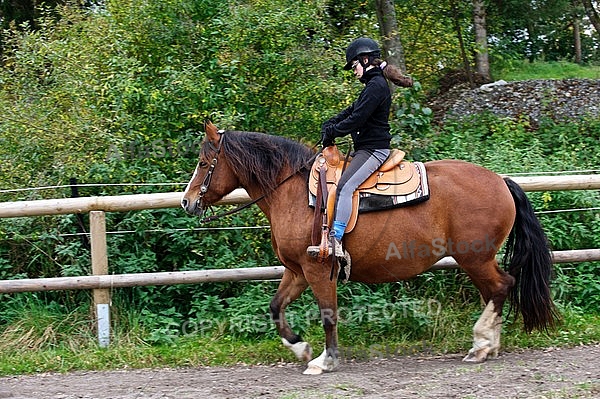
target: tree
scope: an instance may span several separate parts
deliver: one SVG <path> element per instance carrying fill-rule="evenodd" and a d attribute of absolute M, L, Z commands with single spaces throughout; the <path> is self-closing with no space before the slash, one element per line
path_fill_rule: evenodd
<path fill-rule="evenodd" d="M 464 41 L 464 37 L 462 32 L 461 21 L 463 18 L 462 13 L 457 0 L 451 0 L 450 5 L 450 11 L 453 22 L 454 29 L 458 39 L 461 56 L 463 62 L 463 66 L 469 82 L 471 88 L 475 88 L 475 83 L 473 77 L 470 61 L 466 50 L 466 46 Z"/>
<path fill-rule="evenodd" d="M 587 15 L 598 34 L 600 35 L 600 13 L 595 9 L 594 5 L 591 0 L 581 0 L 582 5 L 583 5 Z"/>
<path fill-rule="evenodd" d="M 473 0 L 473 21 L 475 36 L 475 42 L 476 46 L 475 53 L 475 61 L 477 73 L 481 75 L 485 81 L 491 81 L 487 35 L 486 16 L 485 6 L 483 0 Z"/>
<path fill-rule="evenodd" d="M 397 19 L 393 0 L 376 0 L 376 12 L 380 28 L 380 32 L 382 37 L 384 58 L 389 62 L 399 67 L 404 72 L 406 72 L 406 66 L 403 47 L 400 40 Z M 389 85 L 391 92 L 394 93 L 396 88 L 394 84 L 390 82 Z"/>
<path fill-rule="evenodd" d="M 571 23 L 573 31 L 573 38 L 575 57 L 575 62 L 579 64 L 582 62 L 582 53 L 581 34 L 579 14 L 576 0 L 573 0 L 572 23 Z"/>
<path fill-rule="evenodd" d="M 35 7 L 33 0 L 0 0 L 0 20 L 1 18 L 3 28 L 7 28 L 12 21 L 18 25 L 24 22 L 28 22 L 32 26 L 34 25 Z"/>
<path fill-rule="evenodd" d="M 383 41 L 383 49 L 388 61 L 397 66 L 404 72 L 406 71 L 406 66 L 403 48 L 399 34 L 395 8 L 393 0 L 376 0 L 376 10 L 378 21 L 379 21 L 380 31 Z"/>
<path fill-rule="evenodd" d="M 547 60 L 558 60 L 568 58 L 579 59 L 579 39 L 582 39 L 581 50 L 583 60 L 586 56 L 585 37 L 581 33 L 580 25 L 582 12 L 579 8 L 583 0 L 493 0 L 487 4 L 488 20 L 488 33 L 497 39 L 495 46 L 497 53 L 516 56 L 524 56 L 532 62 L 540 58 Z"/>
<path fill-rule="evenodd" d="M 2 55 L 4 45 L 3 30 L 8 28 L 13 23 L 18 26 L 25 22 L 28 22 L 30 26 L 34 26 L 34 6 L 32 0 L 0 0 L 0 55 Z"/>

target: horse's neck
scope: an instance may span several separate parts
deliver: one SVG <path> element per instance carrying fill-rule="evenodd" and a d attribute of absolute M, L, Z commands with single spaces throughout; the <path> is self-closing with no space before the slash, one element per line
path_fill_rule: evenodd
<path fill-rule="evenodd" d="M 244 187 L 251 199 L 255 200 L 263 196 L 265 198 L 256 203 L 271 223 L 276 222 L 281 214 L 287 214 L 296 213 L 301 214 L 303 210 L 309 211 L 308 204 L 308 191 L 305 179 L 299 174 L 280 184 L 273 192 L 265 196 L 263 188 L 252 186 L 248 186 Z"/>

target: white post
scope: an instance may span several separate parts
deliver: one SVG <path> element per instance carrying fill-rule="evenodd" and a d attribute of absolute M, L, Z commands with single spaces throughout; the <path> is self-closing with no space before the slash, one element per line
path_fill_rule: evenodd
<path fill-rule="evenodd" d="M 110 308 L 109 304 L 96 304 L 96 311 L 98 331 L 98 340 L 100 348 L 105 348 L 109 346 L 110 342 Z"/>

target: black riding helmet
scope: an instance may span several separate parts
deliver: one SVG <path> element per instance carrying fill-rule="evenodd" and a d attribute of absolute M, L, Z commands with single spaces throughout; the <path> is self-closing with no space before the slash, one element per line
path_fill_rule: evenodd
<path fill-rule="evenodd" d="M 375 58 L 380 58 L 381 51 L 377 42 L 372 39 L 368 38 L 359 38 L 352 41 L 346 50 L 346 63 L 344 67 L 345 71 L 351 69 L 353 61 L 359 59 L 359 56 L 364 55 L 369 55 Z"/>

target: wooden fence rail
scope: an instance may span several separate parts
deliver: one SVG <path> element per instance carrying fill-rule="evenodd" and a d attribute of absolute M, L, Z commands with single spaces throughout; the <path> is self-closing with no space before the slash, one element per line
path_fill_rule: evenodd
<path fill-rule="evenodd" d="M 70 198 L 11 202 L 0 203 L 0 218 L 39 216 L 85 213 L 93 211 L 120 212 L 139 210 L 174 208 L 180 207 L 180 203 L 183 193 L 176 192 L 168 193 L 139 194 L 112 196 L 105 196 Z M 244 189 L 237 189 L 218 203 L 222 205 L 243 203 L 251 201 Z"/>
<path fill-rule="evenodd" d="M 181 284 L 192 284 L 214 282 L 221 282 L 280 279 L 284 270 L 284 266 L 270 266 L 264 267 L 201 270 L 195 271 L 165 272 L 148 273 L 86 276 L 9 280 L 0 280 L 0 293 L 32 292 L 58 290 L 108 290 L 112 289 L 139 286 L 151 286 Z M 588 261 L 600 261 L 600 249 L 588 249 L 584 250 L 553 251 L 553 263 L 570 263 Z M 459 267 L 452 257 L 445 257 L 434 265 L 431 269 L 444 269 Z"/>
<path fill-rule="evenodd" d="M 93 211 L 118 212 L 149 209 L 175 208 L 180 206 L 182 193 L 172 192 L 168 193 L 142 194 L 95 197 L 88 197 L 42 200 L 10 202 L 0 203 L 0 218 L 39 216 L 81 213 Z M 527 177 L 518 176 L 510 177 L 526 191 L 550 191 L 600 189 L 600 174 L 594 175 L 539 176 Z M 238 204 L 251 201 L 244 189 L 237 189 L 222 200 L 219 204 Z"/>

